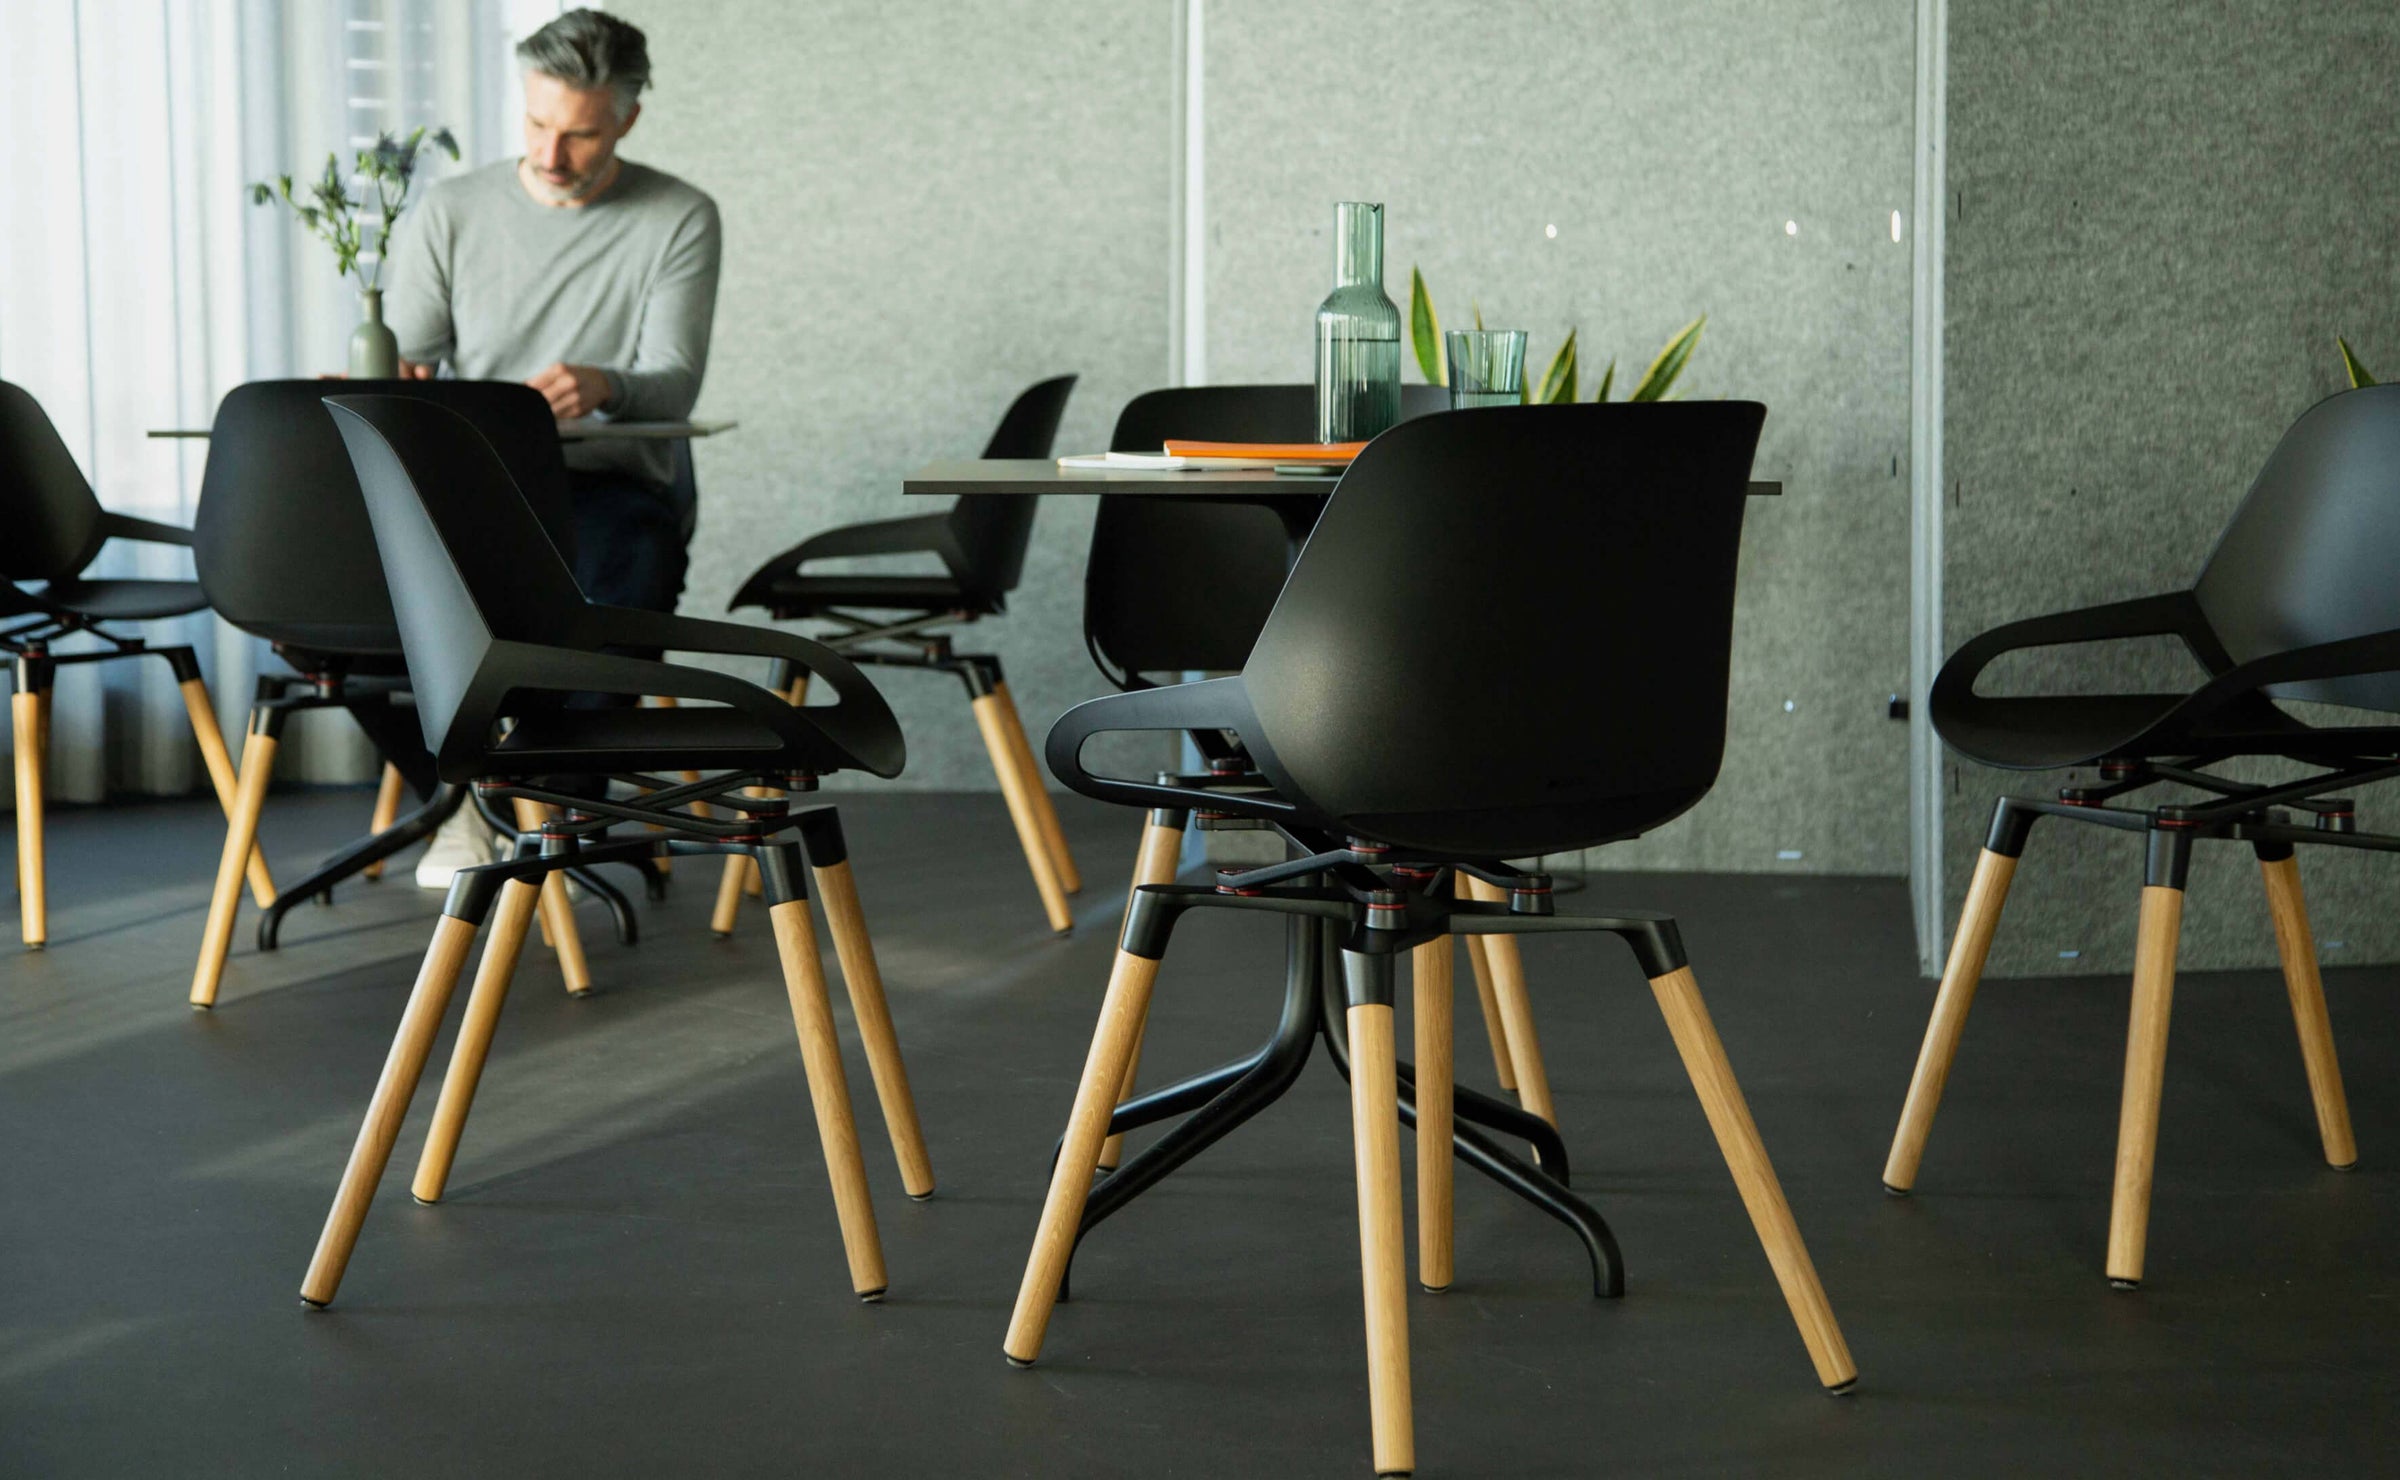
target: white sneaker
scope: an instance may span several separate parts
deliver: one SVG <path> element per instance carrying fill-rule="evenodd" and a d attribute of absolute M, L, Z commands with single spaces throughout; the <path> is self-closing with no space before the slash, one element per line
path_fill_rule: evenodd
<path fill-rule="evenodd" d="M 458 871 L 494 861 L 490 830 L 469 804 L 454 814 L 436 830 L 415 868 L 415 881 L 420 888 L 447 890 Z"/>

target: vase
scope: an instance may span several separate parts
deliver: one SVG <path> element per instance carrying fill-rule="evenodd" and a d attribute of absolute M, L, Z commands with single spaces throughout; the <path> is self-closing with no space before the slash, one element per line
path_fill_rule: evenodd
<path fill-rule="evenodd" d="M 397 379 L 400 373 L 396 337 L 383 321 L 380 290 L 364 290 L 361 294 L 362 319 L 353 331 L 349 341 L 348 376 L 352 379 Z"/>
<path fill-rule="evenodd" d="M 1400 315 L 1382 286 L 1383 208 L 1380 203 L 1344 202 L 1336 204 L 1336 286 L 1316 311 L 1317 440 L 1328 443 L 1367 440 L 1397 423 L 1400 405 Z"/>

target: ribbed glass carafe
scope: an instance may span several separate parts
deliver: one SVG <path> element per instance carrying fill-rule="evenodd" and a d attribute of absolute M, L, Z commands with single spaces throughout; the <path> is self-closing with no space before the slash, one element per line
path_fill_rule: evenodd
<path fill-rule="evenodd" d="M 1343 202 L 1336 205 L 1336 286 L 1316 312 L 1317 440 L 1330 443 L 1370 439 L 1398 422 L 1400 404 L 1400 314 L 1382 288 L 1383 208 L 1379 203 Z"/>

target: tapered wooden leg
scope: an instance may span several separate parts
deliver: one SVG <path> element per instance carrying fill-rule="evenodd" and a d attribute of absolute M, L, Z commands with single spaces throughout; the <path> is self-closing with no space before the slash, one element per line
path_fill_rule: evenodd
<path fill-rule="evenodd" d="M 997 702 L 999 716 L 1024 783 L 1036 825 L 1043 838 L 1060 882 L 1066 893 L 1079 893 L 1084 884 L 1066 841 L 1054 805 L 1006 682 L 995 684 L 992 696 Z"/>
<path fill-rule="evenodd" d="M 1498 1082 L 1503 1090 L 1514 1092 L 1518 1086 L 1495 990 L 1486 947 L 1488 936 L 1468 935 L 1463 937 L 1484 1020 Z"/>
<path fill-rule="evenodd" d="M 206 771 L 223 808 L 230 817 L 238 785 L 235 768 L 230 758 L 210 697 L 202 679 L 196 677 L 181 681 L 179 687 Z M 244 868 L 253 899 L 260 908 L 270 907 L 277 895 L 262 850 L 254 846 Z M 47 744 L 46 702 L 43 743 Z"/>
<path fill-rule="evenodd" d="M 866 1301 L 881 1299 L 888 1283 L 847 1084 L 807 901 L 796 899 L 770 906 L 768 913 L 781 962 L 854 1289 Z"/>
<path fill-rule="evenodd" d="M 1347 1009 L 1355 1153 L 1374 1467 L 1379 1477 L 1413 1473 L 1413 1418 L 1405 1291 L 1405 1253 L 1397 1139 L 1397 1095 L 1393 1011 L 1387 1003 L 1352 1005 Z"/>
<path fill-rule="evenodd" d="M 370 833 L 379 834 L 392 827 L 397 817 L 404 779 L 396 767 L 387 762 L 382 771 L 370 821 Z M 362 874 L 367 880 L 379 880 L 383 875 L 385 860 L 378 860 L 364 867 Z"/>
<path fill-rule="evenodd" d="M 754 868 L 753 861 L 745 854 L 726 855 L 710 922 L 710 931 L 720 938 L 729 937 L 734 930 L 743 896 L 746 875 Z"/>
<path fill-rule="evenodd" d="M 440 918 L 300 1290 L 303 1301 L 322 1308 L 333 1300 L 426 1062 L 477 928 L 470 921 L 446 915 Z"/>
<path fill-rule="evenodd" d="M 1683 966 L 1650 981 L 1666 1023 L 1786 1299 L 1822 1385 L 1837 1392 L 1856 1380 L 1856 1368 L 1690 969 Z"/>
<path fill-rule="evenodd" d="M 17 873 L 23 943 L 29 948 L 42 949 L 47 943 L 43 776 L 43 747 L 40 730 L 39 700 L 33 691 L 18 689 L 11 700 L 16 813 Z"/>
<path fill-rule="evenodd" d="M 1416 945 L 1412 952 L 1414 1007 L 1418 1249 L 1420 1284 L 1431 1293 L 1446 1290 L 1453 1281 L 1454 1167 L 1452 1140 L 1454 1114 L 1453 1071 L 1454 952 L 1449 936 Z"/>
<path fill-rule="evenodd" d="M 229 952 L 243 884 L 246 860 L 253 854 L 258 821 L 263 808 L 278 742 L 277 737 L 254 729 L 246 736 L 240 771 L 189 999 L 195 1007 L 213 1008 Z"/>
<path fill-rule="evenodd" d="M 1883 1175 L 1885 1189 L 1902 1195 L 1913 1189 L 1931 1127 L 1954 1060 L 2018 860 L 1987 848 L 1981 852 L 1967 895 Z"/>
<path fill-rule="evenodd" d="M 928 1198 L 934 1190 L 934 1176 L 907 1073 L 849 863 L 846 859 L 813 871 L 905 1189 L 912 1199 Z"/>
<path fill-rule="evenodd" d="M 566 874 L 555 870 L 543 876 L 537 909 L 543 943 L 555 952 L 567 994 L 578 997 L 587 996 L 593 987 L 588 960 L 566 888 Z M 550 805 L 519 798 L 514 803 L 515 818 L 520 832 L 537 832 L 553 810 Z"/>
<path fill-rule="evenodd" d="M 1518 945 L 1513 936 L 1491 935 L 1482 938 L 1518 1092 L 1522 1108 L 1555 1126 L 1558 1118 L 1539 1045 Z M 1489 903 L 1505 900 L 1507 893 L 1497 885 L 1462 875 L 1475 898 Z"/>
<path fill-rule="evenodd" d="M 2357 1151 L 2295 855 L 2260 862 L 2283 969 L 2326 1161 L 2335 1168 L 2348 1169 L 2356 1165 Z"/>
<path fill-rule="evenodd" d="M 536 908 L 540 889 L 522 880 L 512 880 L 503 887 L 413 1183 L 412 1193 L 420 1202 L 435 1203 L 441 1199 L 521 949 Z"/>
<path fill-rule="evenodd" d="M 2161 1097 L 2183 897 L 2178 888 L 2150 885 L 2143 889 L 2123 1087 L 2106 1270 L 2110 1282 L 2122 1288 L 2138 1286 L 2143 1273 Z"/>
<path fill-rule="evenodd" d="M 1168 826 L 1157 821 L 1155 812 L 1146 823 L 1138 851 L 1133 882 L 1128 892 L 1128 909 L 1134 893 L 1145 885 L 1173 883 L 1179 868 L 1184 832 L 1182 826 Z M 1146 1035 L 1146 1021 L 1136 1032 L 1118 1095 L 1118 1104 L 1132 1098 L 1136 1085 L 1141 1054 Z M 1121 1160 L 1123 1151 L 1123 1134 L 1111 1134 L 1103 1144 L 1098 1163 L 1102 1170 L 1114 1170 Z"/>
<path fill-rule="evenodd" d="M 744 876 L 743 891 L 749 898 L 764 898 L 763 878 L 754 861 L 744 860 L 748 865 L 743 871 Z"/>
<path fill-rule="evenodd" d="M 1060 935 L 1070 932 L 1073 922 L 1060 876 L 1036 817 L 1026 778 L 1016 759 L 997 694 L 988 693 L 972 699 L 972 708 L 1051 929 Z"/>
<path fill-rule="evenodd" d="M 1076 1238 L 1131 1047 L 1145 1017 L 1160 961 L 1119 950 L 1087 1058 L 1004 1344 L 1004 1353 L 1015 1365 L 1029 1365 L 1037 1359 Z"/>

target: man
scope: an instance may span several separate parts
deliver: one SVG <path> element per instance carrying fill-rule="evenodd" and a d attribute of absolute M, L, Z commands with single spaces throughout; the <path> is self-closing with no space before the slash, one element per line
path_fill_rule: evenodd
<path fill-rule="evenodd" d="M 579 8 L 562 14 L 516 47 L 526 98 L 524 155 L 441 183 L 407 213 L 394 236 L 385 306 L 409 376 L 431 377 L 438 363 L 460 378 L 520 380 L 541 392 L 559 419 L 677 420 L 690 415 L 704 374 L 719 274 L 721 226 L 710 197 L 676 178 L 618 157 L 617 146 L 638 120 L 651 70 L 642 31 L 602 12 Z M 688 513 L 675 501 L 674 443 L 601 438 L 566 444 L 574 518 L 576 577 L 588 597 L 600 603 L 671 612 L 685 580 Z M 463 814 L 437 836 L 417 870 L 420 885 L 445 888 L 456 868 L 485 861 L 484 841 Z"/>

